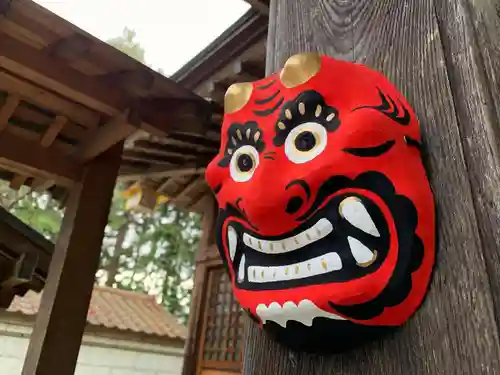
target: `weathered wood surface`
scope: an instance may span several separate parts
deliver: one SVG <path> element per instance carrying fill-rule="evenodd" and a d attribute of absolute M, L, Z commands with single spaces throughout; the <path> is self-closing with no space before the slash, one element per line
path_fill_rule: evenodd
<path fill-rule="evenodd" d="M 88 311 L 100 256 L 105 227 L 108 221 L 109 210 L 123 150 L 123 143 L 119 143 L 103 153 L 87 165 L 81 182 L 76 183 L 72 188 L 59 235 L 54 250 L 35 326 L 31 338 L 22 372 L 22 375 L 47 375 L 51 374 L 66 375 L 74 374 L 82 338 L 86 324 Z"/>
<path fill-rule="evenodd" d="M 318 357 L 293 353 L 270 341 L 254 325 L 250 325 L 245 354 L 244 375 L 402 374 L 500 374 L 500 359 L 498 323 L 500 312 L 500 165 L 498 150 L 500 125 L 500 6 L 493 0 L 387 0 L 383 1 L 357 0 L 273 0 L 271 4 L 267 72 L 277 71 L 291 54 L 304 51 L 319 51 L 335 57 L 365 63 L 385 73 L 409 99 L 421 121 L 432 185 L 437 200 L 438 220 L 438 265 L 429 295 L 420 311 L 398 332 L 387 338 L 345 354 L 328 357 Z"/>

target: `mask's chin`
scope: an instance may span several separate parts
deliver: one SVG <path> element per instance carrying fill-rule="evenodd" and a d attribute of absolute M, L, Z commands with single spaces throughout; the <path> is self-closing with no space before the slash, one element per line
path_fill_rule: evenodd
<path fill-rule="evenodd" d="M 239 289 L 250 290 L 282 290 L 296 287 L 354 280 L 376 271 L 383 262 L 389 252 L 390 242 L 390 235 L 387 223 L 380 208 L 371 200 L 358 191 L 332 195 L 313 215 L 291 231 L 280 236 L 264 237 L 235 220 L 230 218 L 226 219 L 222 228 L 221 235 L 226 236 L 225 242 L 229 256 L 228 262 L 234 273 L 236 285 Z"/>

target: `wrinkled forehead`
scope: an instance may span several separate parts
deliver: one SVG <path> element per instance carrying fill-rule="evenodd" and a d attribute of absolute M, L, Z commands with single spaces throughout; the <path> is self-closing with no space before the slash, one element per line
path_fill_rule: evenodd
<path fill-rule="evenodd" d="M 224 103 L 225 114 L 222 129 L 223 135 L 231 124 L 236 122 L 257 121 L 262 128 L 275 121 L 279 113 L 282 104 L 292 99 L 305 90 L 315 90 L 321 93 L 327 103 L 334 106 L 340 110 L 352 108 L 367 100 L 376 100 L 377 94 L 375 87 L 385 81 L 384 77 L 362 65 L 337 60 L 327 56 L 322 56 L 312 53 L 303 53 L 290 57 L 281 71 L 259 81 L 231 84 L 226 93 Z"/>

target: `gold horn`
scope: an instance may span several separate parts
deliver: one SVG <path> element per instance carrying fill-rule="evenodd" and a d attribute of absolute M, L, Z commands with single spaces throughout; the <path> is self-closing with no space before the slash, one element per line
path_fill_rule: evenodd
<path fill-rule="evenodd" d="M 321 65 L 321 56 L 316 53 L 302 53 L 291 56 L 286 62 L 280 74 L 280 79 L 283 85 L 288 88 L 292 88 L 304 83 L 314 76 L 319 72 Z"/>
<path fill-rule="evenodd" d="M 235 83 L 230 86 L 227 90 L 225 94 L 224 101 L 224 112 L 227 114 L 233 113 L 243 108 L 248 102 L 252 93 L 253 87 L 252 83 Z"/>

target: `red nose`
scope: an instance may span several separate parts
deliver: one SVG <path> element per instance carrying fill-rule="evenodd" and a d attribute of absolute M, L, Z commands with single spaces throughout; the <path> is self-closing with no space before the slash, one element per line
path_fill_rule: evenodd
<path fill-rule="evenodd" d="M 308 193 L 307 184 L 304 181 L 294 180 L 288 182 L 284 181 L 279 183 L 275 181 L 267 184 L 262 184 L 252 187 L 251 199 L 248 194 L 238 205 L 242 208 L 251 224 L 258 229 L 259 234 L 270 236 L 282 234 L 291 230 L 297 226 L 297 219 L 303 212 L 309 198 Z"/>

